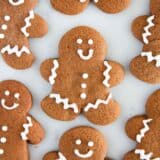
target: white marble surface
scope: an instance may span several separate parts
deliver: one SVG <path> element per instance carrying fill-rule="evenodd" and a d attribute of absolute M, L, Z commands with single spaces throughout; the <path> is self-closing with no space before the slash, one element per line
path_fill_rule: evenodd
<path fill-rule="evenodd" d="M 134 142 L 128 139 L 124 131 L 124 126 L 128 118 L 134 115 L 144 113 L 144 106 L 147 98 L 154 90 L 158 89 L 158 85 L 156 86 L 143 83 L 132 76 L 128 69 L 129 61 L 141 51 L 142 44 L 134 38 L 131 32 L 131 22 L 137 16 L 149 13 L 149 0 L 132 0 L 132 3 L 128 9 L 120 14 L 112 15 L 106 14 L 97 9 L 94 5 L 90 4 L 88 8 L 83 13 L 76 16 L 70 16 L 64 15 L 52 9 L 49 0 L 41 0 L 35 10 L 48 21 L 49 29 L 49 33 L 44 38 L 31 40 L 31 47 L 36 57 L 36 61 L 32 67 L 25 71 L 16 71 L 7 66 L 0 56 L 0 80 L 11 79 L 19 80 L 26 84 L 33 94 L 34 104 L 31 112 L 43 125 L 46 131 L 46 136 L 41 144 L 34 146 L 30 145 L 30 150 L 31 160 L 41 160 L 45 153 L 51 150 L 57 150 L 60 136 L 69 128 L 79 125 L 90 125 L 102 131 L 108 142 L 108 155 L 116 160 L 121 160 L 125 152 L 126 152 L 134 147 Z M 112 89 L 114 97 L 121 105 L 122 110 L 121 115 L 117 121 L 109 126 L 103 127 L 96 126 L 91 124 L 82 116 L 71 122 L 62 122 L 51 119 L 41 110 L 40 105 L 41 99 L 50 92 L 50 85 L 45 81 L 44 81 L 40 75 L 39 70 L 40 63 L 47 58 L 52 57 L 57 57 L 58 55 L 57 50 L 58 42 L 64 33 L 73 27 L 79 25 L 88 25 L 97 29 L 105 38 L 108 44 L 108 54 L 107 58 L 119 61 L 121 63 L 125 66 L 126 72 L 126 77 L 122 84 Z"/>

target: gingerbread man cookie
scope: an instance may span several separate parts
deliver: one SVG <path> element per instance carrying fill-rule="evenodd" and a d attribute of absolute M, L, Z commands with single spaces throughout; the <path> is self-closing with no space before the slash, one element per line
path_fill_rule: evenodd
<path fill-rule="evenodd" d="M 118 63 L 111 61 L 104 60 L 106 55 L 106 45 L 105 41 L 101 35 L 95 30 L 89 27 L 85 26 L 80 26 L 75 28 L 74 28 L 65 34 L 62 38 L 59 45 L 59 58 L 54 59 L 52 58 L 48 59 L 42 63 L 40 70 L 42 75 L 45 79 L 49 81 L 52 86 L 52 91 L 49 96 L 45 97 L 41 103 L 43 110 L 50 116 L 56 119 L 66 121 L 71 120 L 75 118 L 81 113 L 90 121 L 95 124 L 104 125 L 108 124 L 114 121 L 118 116 L 120 111 L 119 104 L 112 99 L 112 95 L 109 91 L 109 88 L 113 87 L 121 82 L 124 76 L 124 71 L 122 66 Z"/>
<path fill-rule="evenodd" d="M 65 132 L 61 138 L 59 144 L 59 151 L 50 152 L 45 155 L 43 159 L 44 160 L 104 160 L 107 150 L 107 145 L 104 137 L 100 132 L 93 128 L 84 126 L 80 126 L 69 130 L 70 131 Z"/>
<path fill-rule="evenodd" d="M 41 141 L 44 136 L 44 132 L 39 123 L 30 115 L 28 113 L 32 105 L 32 98 L 31 94 L 27 88 L 22 84 L 19 82 L 12 80 L 8 80 L 6 81 L 0 82 L 0 136 L 0 159 L 3 160 L 12 160 L 10 159 L 19 160 L 29 160 L 28 150 L 27 143 L 37 144 Z"/>
<path fill-rule="evenodd" d="M 125 155 L 124 160 L 160 160 L 160 150 L 159 152 L 160 146 L 160 100 L 160 90 L 158 90 L 152 94 L 148 99 L 147 103 L 146 104 L 146 115 L 142 115 L 136 116 L 130 119 L 126 125 L 126 131 L 128 136 L 132 139 L 137 142 L 136 148 L 132 151 L 129 152 Z"/>
<path fill-rule="evenodd" d="M 32 64 L 34 60 L 34 56 L 31 51 L 29 45 L 28 38 L 35 38 L 43 36 L 47 31 L 47 25 L 45 21 L 38 15 L 34 13 L 33 9 L 37 3 L 37 0 L 1 0 L 0 3 L 0 52 L 2 55 L 7 64 L 16 69 L 24 69 L 29 68 Z"/>
<path fill-rule="evenodd" d="M 145 81 L 145 82 L 154 84 L 156 83 L 160 83 L 160 35 L 160 31 L 159 33 L 160 27 L 160 12 L 159 8 L 160 2 L 159 0 L 150 0 L 150 10 L 151 15 L 147 16 L 141 16 L 135 19 L 132 26 L 132 30 L 136 38 L 143 42 L 144 46 L 142 51 L 139 56 L 135 57 L 130 64 L 130 69 L 133 74 L 139 79 Z"/>
<path fill-rule="evenodd" d="M 58 1 L 60 0 L 51 0 L 51 3 L 54 8 L 59 11 L 65 14 L 72 15 L 78 14 L 82 12 L 88 5 L 90 2 L 90 0 L 64 0 Z M 94 3 L 98 8 L 107 13 L 116 13 L 120 12 L 128 7 L 130 3 L 130 0 L 93 0 Z"/>

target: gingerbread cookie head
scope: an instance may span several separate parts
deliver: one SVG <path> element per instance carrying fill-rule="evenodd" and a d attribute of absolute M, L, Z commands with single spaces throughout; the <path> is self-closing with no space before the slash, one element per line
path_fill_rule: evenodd
<path fill-rule="evenodd" d="M 106 53 L 107 49 L 105 41 L 101 35 L 95 30 L 89 27 L 84 26 L 80 26 L 71 30 L 64 35 L 61 40 L 59 46 L 59 50 L 60 58 L 63 58 L 65 62 L 68 59 L 72 59 L 73 61 L 73 63 L 77 63 L 77 61 L 79 61 L 87 64 L 88 62 L 95 63 L 93 62 L 98 63 L 96 62 L 101 61 L 102 62 L 105 58 Z"/>
<path fill-rule="evenodd" d="M 147 160 L 160 159 L 160 154 L 159 150 L 160 144 L 159 138 L 160 128 L 159 124 L 160 122 L 160 90 L 156 90 L 148 99 L 146 105 L 146 115 L 142 115 L 136 116 L 130 119 L 127 124 L 126 127 L 126 131 L 128 136 L 132 139 L 137 142 L 137 145 L 135 149 L 126 154 L 124 160 L 132 160 L 130 159 L 139 160 Z"/>
<path fill-rule="evenodd" d="M 98 131 L 90 127 L 82 126 L 68 130 L 70 131 L 65 132 L 63 136 L 61 138 L 59 144 L 59 158 L 65 157 L 65 159 L 69 159 L 80 160 L 84 159 L 85 160 L 104 160 L 107 150 L 107 146 L 105 140 L 105 139 L 102 134 Z M 44 160 L 50 160 L 46 157 L 49 157 L 49 154 L 47 154 L 44 158 Z"/>
<path fill-rule="evenodd" d="M 10 114 L 17 114 L 21 113 L 23 115 L 27 113 L 31 107 L 32 103 L 32 97 L 29 91 L 24 85 L 19 82 L 11 80 L 7 80 L 9 81 L 4 81 L 0 83 L 0 108 L 1 112 L 4 112 Z"/>
<path fill-rule="evenodd" d="M 0 52 L 2 55 L 7 64 L 16 69 L 24 69 L 29 68 L 32 64 L 34 60 L 34 56 L 31 51 L 29 45 L 28 38 L 34 38 L 43 36 L 47 31 L 47 25 L 45 21 L 38 15 L 34 13 L 33 9 L 37 3 L 37 0 L 7 0 L 5 1 L 0 1 L 0 11 L 1 9 L 0 16 Z"/>
<path fill-rule="evenodd" d="M 73 15 L 78 14 L 84 10 L 88 5 L 90 1 L 91 0 L 61 0 L 63 1 L 55 0 L 51 0 L 51 3 L 54 8 L 61 12 L 69 15 Z M 117 0 L 93 0 L 93 1 L 98 8 L 107 13 L 116 13 L 121 11 L 127 8 L 130 3 L 130 0 Z"/>

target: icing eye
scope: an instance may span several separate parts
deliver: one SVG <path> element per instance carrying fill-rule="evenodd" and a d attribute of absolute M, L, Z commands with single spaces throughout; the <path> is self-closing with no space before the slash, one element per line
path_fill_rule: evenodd
<path fill-rule="evenodd" d="M 20 95 L 19 93 L 15 93 L 14 96 L 16 99 L 19 99 Z"/>
<path fill-rule="evenodd" d="M 82 44 L 83 42 L 83 40 L 79 38 L 78 40 L 77 38 L 77 44 Z"/>
<path fill-rule="evenodd" d="M 9 0 L 9 3 L 14 6 L 16 6 L 20 5 L 24 3 L 24 0 Z"/>
<path fill-rule="evenodd" d="M 92 141 L 88 142 L 88 146 L 91 147 L 95 146 L 94 145 L 94 143 L 95 142 Z"/>
<path fill-rule="evenodd" d="M 75 143 L 78 145 L 79 145 L 81 144 L 81 140 L 79 138 L 78 141 L 77 139 Z"/>
<path fill-rule="evenodd" d="M 94 42 L 93 39 L 89 39 L 88 42 L 89 45 L 93 45 Z"/>
<path fill-rule="evenodd" d="M 10 91 L 8 90 L 7 90 L 3 93 L 7 96 L 9 96 L 10 95 Z"/>

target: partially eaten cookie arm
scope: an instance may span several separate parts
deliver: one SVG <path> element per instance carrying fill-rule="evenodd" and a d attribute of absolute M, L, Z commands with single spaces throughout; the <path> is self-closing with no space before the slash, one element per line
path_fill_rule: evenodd
<path fill-rule="evenodd" d="M 52 152 L 50 152 L 46 154 L 43 158 L 43 160 L 57 160 L 59 157 L 58 152 L 54 151 Z"/>
<path fill-rule="evenodd" d="M 29 32 L 29 37 L 32 38 L 38 38 L 44 36 L 48 31 L 48 26 L 44 19 L 40 16 L 36 14 L 35 14 L 33 19 L 31 21 L 31 25 L 27 30 L 28 34 Z"/>
<path fill-rule="evenodd" d="M 33 117 L 29 115 L 28 117 L 31 117 L 31 127 L 29 127 L 28 140 L 31 144 L 37 144 L 41 142 L 41 141 L 44 137 L 44 130 L 41 126 Z"/>

